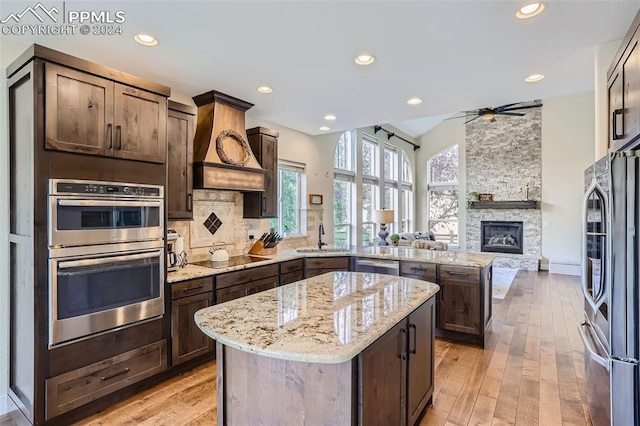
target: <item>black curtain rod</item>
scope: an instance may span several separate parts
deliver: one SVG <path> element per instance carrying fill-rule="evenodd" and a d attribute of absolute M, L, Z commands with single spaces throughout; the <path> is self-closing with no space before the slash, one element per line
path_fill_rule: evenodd
<path fill-rule="evenodd" d="M 417 150 L 420 146 L 402 137 L 395 134 L 395 133 L 385 129 L 378 125 L 374 125 L 374 133 L 376 133 L 379 131 L 384 131 L 387 135 L 387 139 L 388 141 L 391 137 L 395 137 L 413 146 L 413 151 Z"/>

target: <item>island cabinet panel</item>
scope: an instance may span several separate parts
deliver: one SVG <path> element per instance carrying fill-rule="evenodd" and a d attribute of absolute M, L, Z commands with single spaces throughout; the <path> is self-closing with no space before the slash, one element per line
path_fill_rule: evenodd
<path fill-rule="evenodd" d="M 47 420 L 149 377 L 167 369 L 166 340 L 163 340 L 81 368 L 46 380 L 46 416 Z"/>
<path fill-rule="evenodd" d="M 356 367 L 353 361 L 335 364 L 318 364 L 285 360 L 261 356 L 245 352 L 223 345 L 217 342 L 217 389 L 224 389 L 217 392 L 218 425 L 291 425 L 316 424 L 349 426 L 357 424 L 353 390 L 356 382 Z"/>
<path fill-rule="evenodd" d="M 359 415 L 363 425 L 397 425 L 404 424 L 406 412 L 404 393 L 407 372 L 406 361 L 406 339 L 407 332 L 405 320 L 387 332 L 362 352 L 359 358 L 360 370 L 360 382 L 359 389 L 361 390 Z"/>
<path fill-rule="evenodd" d="M 166 199 L 168 219 L 193 219 L 193 140 L 195 132 L 196 119 L 196 108 L 169 101 L 167 120 L 167 182 Z"/>
<path fill-rule="evenodd" d="M 45 66 L 45 100 L 46 116 L 45 120 L 46 148 L 55 150 L 157 163 L 165 163 L 166 149 L 166 131 L 167 97 L 119 83 L 78 70 L 47 62 Z"/>
<path fill-rule="evenodd" d="M 181 282 L 172 285 L 171 290 L 172 299 L 171 308 L 172 364 L 174 366 L 214 351 L 214 341 L 204 334 L 195 323 L 194 314 L 199 310 L 213 305 L 214 301 L 213 288 L 213 278 L 209 277 Z"/>
<path fill-rule="evenodd" d="M 363 351 L 359 356 L 360 380 L 359 413 L 361 425 L 415 425 L 432 399 L 434 387 L 434 347 L 435 305 L 434 298 L 431 298 Z"/>
<path fill-rule="evenodd" d="M 485 338 L 490 327 L 491 315 L 491 265 L 483 268 L 456 266 L 452 265 L 440 265 L 438 284 L 441 286 L 438 299 L 437 320 L 437 335 L 460 341 L 484 346 Z"/>
<path fill-rule="evenodd" d="M 263 266 L 229 273 L 221 274 L 216 277 L 216 303 L 222 303 L 269 289 L 277 287 L 279 282 L 279 264 L 273 264 L 271 265 Z"/>
<path fill-rule="evenodd" d="M 295 260 L 287 261 L 280 263 L 280 276 L 279 285 L 284 285 L 298 281 L 304 279 L 304 264 L 303 259 L 297 259 Z"/>
<path fill-rule="evenodd" d="M 340 257 L 329 257 L 309 258 L 305 258 L 305 269 L 304 277 L 308 278 L 328 272 L 339 271 L 349 271 L 349 257 L 342 256 Z"/>

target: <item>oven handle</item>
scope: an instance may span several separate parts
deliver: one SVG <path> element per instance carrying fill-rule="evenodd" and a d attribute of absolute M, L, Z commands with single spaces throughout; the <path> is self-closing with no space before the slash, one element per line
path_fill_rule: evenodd
<path fill-rule="evenodd" d="M 58 205 L 64 206 L 81 207 L 86 206 L 129 207 L 161 207 L 161 201 L 112 201 L 90 200 L 64 200 L 58 200 Z"/>
<path fill-rule="evenodd" d="M 69 268 L 89 266 L 103 264 L 108 263 L 112 263 L 115 261 L 123 261 L 144 259 L 157 257 L 161 256 L 161 250 L 152 252 L 140 254 L 118 256 L 106 258 L 91 259 L 87 259 L 74 261 L 66 261 L 58 263 L 58 269 L 62 269 Z"/>

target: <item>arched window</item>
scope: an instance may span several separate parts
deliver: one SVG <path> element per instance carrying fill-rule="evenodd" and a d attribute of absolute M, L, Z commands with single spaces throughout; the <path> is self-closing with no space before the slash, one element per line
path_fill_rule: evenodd
<path fill-rule="evenodd" d="M 459 235 L 458 222 L 459 213 L 458 192 L 458 145 L 455 145 L 431 158 L 428 165 L 428 196 L 429 228 L 434 234 L 437 240 L 457 244 Z"/>
<path fill-rule="evenodd" d="M 413 202 L 414 198 L 413 185 L 413 174 L 410 162 L 406 152 L 402 151 L 400 168 L 401 172 L 400 189 L 400 232 L 414 232 L 414 206 Z"/>

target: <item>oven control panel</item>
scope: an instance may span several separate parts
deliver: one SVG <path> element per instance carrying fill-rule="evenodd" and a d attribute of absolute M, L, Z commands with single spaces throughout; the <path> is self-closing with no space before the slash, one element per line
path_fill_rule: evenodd
<path fill-rule="evenodd" d="M 159 198 L 163 197 L 163 187 L 154 185 L 139 185 L 135 184 L 91 181 L 50 179 L 49 195 L 61 194 L 72 195 L 89 195 L 100 196 L 123 197 L 140 197 Z"/>

